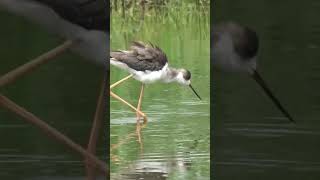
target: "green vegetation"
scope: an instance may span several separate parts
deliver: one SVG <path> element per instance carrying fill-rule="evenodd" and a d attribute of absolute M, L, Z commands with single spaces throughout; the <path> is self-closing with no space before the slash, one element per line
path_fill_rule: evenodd
<path fill-rule="evenodd" d="M 116 3 L 112 3 L 111 28 L 111 41 L 117 37 L 122 36 L 124 42 L 126 42 L 137 39 L 155 42 L 158 39 L 150 39 L 157 31 L 159 34 L 159 29 L 164 29 L 168 32 L 173 31 L 182 32 L 186 30 L 193 30 L 192 34 L 200 34 L 200 39 L 208 39 L 210 35 L 209 28 L 210 23 L 209 16 L 209 12 L 210 6 L 207 1 L 196 1 L 199 3 L 192 3 L 188 1 L 151 1 L 155 3 L 142 4 L 135 1 L 129 1 L 128 6 L 127 4 L 124 12 L 122 8 L 117 8 Z M 175 36 L 182 38 L 186 38 L 180 33 L 175 33 Z M 158 37 L 161 37 L 160 33 Z"/>
<path fill-rule="evenodd" d="M 111 5 L 112 10 L 111 23 L 111 50 L 128 49 L 131 41 L 138 40 L 147 42 L 149 41 L 158 46 L 166 53 L 169 60 L 170 66 L 187 68 L 192 74 L 192 83 L 203 99 L 199 101 L 189 88 L 174 84 L 153 84 L 146 87 L 142 106 L 142 110 L 149 116 L 149 121 L 147 125 L 142 131 L 142 150 L 135 136 L 135 113 L 114 99 L 110 100 L 111 112 L 111 143 L 112 147 L 111 154 L 111 170 L 112 178 L 125 179 L 129 177 L 134 179 L 152 177 L 166 176 L 170 179 L 209 179 L 210 169 L 210 148 L 210 132 L 209 105 L 210 99 L 209 92 L 210 70 L 209 66 L 210 56 L 210 36 L 209 1 L 189 1 L 167 0 L 165 1 L 150 1 L 144 4 L 139 1 L 113 1 Z M 129 80 L 113 91 L 133 104 L 137 103 L 140 87 L 140 83 L 134 80 Z M 111 83 L 123 78 L 127 73 L 111 66 Z M 183 170 L 178 165 L 183 164 L 187 170 Z M 138 170 L 143 165 L 147 169 Z M 148 168 L 153 169 L 153 172 L 148 172 Z M 159 175 L 160 170 L 165 174 Z"/>

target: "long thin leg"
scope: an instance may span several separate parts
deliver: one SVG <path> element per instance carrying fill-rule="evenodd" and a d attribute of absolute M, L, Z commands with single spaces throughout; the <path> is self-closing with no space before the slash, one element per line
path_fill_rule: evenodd
<path fill-rule="evenodd" d="M 104 116 L 103 115 L 105 111 L 105 93 L 106 85 L 105 78 L 104 76 L 102 83 L 100 93 L 98 99 L 96 110 L 93 121 L 90 135 L 89 142 L 87 147 L 87 151 L 90 153 L 95 154 L 96 152 L 97 143 Z M 96 179 L 96 169 L 89 164 L 89 160 L 87 157 L 86 160 L 87 180 L 92 180 Z"/>
<path fill-rule="evenodd" d="M 52 59 L 68 49 L 73 45 L 73 41 L 69 40 L 67 40 L 62 44 L 51 50 L 24 64 L 15 69 L 0 77 L 0 87 L 2 87 L 12 82 L 20 77 L 25 74 L 31 71 L 36 68 Z"/>
<path fill-rule="evenodd" d="M 49 125 L 45 122 L 36 116 L 25 109 L 16 104 L 12 101 L 6 97 L 1 94 L 0 95 L 0 107 L 3 107 L 16 114 L 29 123 L 38 127 L 39 128 L 49 136 L 52 137 L 61 143 L 64 144 L 84 157 L 86 157 L 90 160 L 89 163 L 100 170 L 108 176 L 109 172 L 107 164 L 99 159 L 91 153 L 87 152 L 83 147 L 79 145 L 74 142 L 69 138 L 54 128 Z"/>
<path fill-rule="evenodd" d="M 139 115 L 143 117 L 145 122 L 146 120 L 147 122 L 147 118 L 146 115 L 142 112 L 126 101 L 111 91 L 110 90 L 110 95 L 116 99 L 120 101 L 128 106 L 133 110 L 138 113 L 139 113 Z"/>
<path fill-rule="evenodd" d="M 110 90 L 111 89 L 120 84 L 129 79 L 134 75 L 131 74 L 126 77 L 114 83 L 110 86 Z"/>
<path fill-rule="evenodd" d="M 142 100 L 144 92 L 144 85 L 142 82 L 141 89 L 138 102 L 137 108 L 140 112 L 141 108 Z M 137 112 L 137 120 L 141 119 L 140 118 L 140 116 Z"/>
<path fill-rule="evenodd" d="M 140 114 L 138 113 L 136 113 L 137 118 L 136 129 L 137 134 L 139 143 L 141 144 L 141 133 L 140 118 Z M 142 82 L 140 94 L 138 102 L 137 109 L 138 110 L 140 111 L 141 109 L 142 99 L 144 92 L 144 85 Z"/>

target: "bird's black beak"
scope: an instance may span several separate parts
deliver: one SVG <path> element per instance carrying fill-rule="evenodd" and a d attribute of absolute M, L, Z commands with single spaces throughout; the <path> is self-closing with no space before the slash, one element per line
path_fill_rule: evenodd
<path fill-rule="evenodd" d="M 289 120 L 295 123 L 295 122 L 291 116 L 284 108 L 280 103 L 280 101 L 276 98 L 268 87 L 265 82 L 260 75 L 255 69 L 254 72 L 252 76 L 255 81 L 260 85 L 265 92 L 271 99 L 274 103 L 281 111 Z"/>
<path fill-rule="evenodd" d="M 191 83 L 189 86 L 197 97 L 201 100 L 201 98 L 194 89 L 191 85 Z"/>

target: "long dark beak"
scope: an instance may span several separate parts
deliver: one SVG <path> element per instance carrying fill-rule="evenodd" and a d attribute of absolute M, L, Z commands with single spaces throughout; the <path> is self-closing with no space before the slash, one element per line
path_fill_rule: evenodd
<path fill-rule="evenodd" d="M 194 89 L 191 85 L 191 83 L 189 86 L 197 97 L 201 100 L 201 98 Z"/>
<path fill-rule="evenodd" d="M 267 95 L 271 98 L 274 103 L 281 111 L 289 120 L 295 123 L 295 122 L 291 116 L 284 108 L 280 103 L 278 99 L 276 98 L 268 87 L 265 82 L 256 70 L 254 70 L 254 72 L 252 76 L 256 82 L 260 85 Z"/>

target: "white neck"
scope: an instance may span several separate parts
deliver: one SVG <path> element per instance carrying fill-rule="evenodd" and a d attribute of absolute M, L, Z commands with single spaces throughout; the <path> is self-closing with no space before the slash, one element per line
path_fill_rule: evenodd
<path fill-rule="evenodd" d="M 166 69 L 166 74 L 165 72 L 163 78 L 162 76 L 162 81 L 166 83 L 170 83 L 175 81 L 179 81 L 178 80 L 179 71 L 177 69 L 168 67 Z"/>

